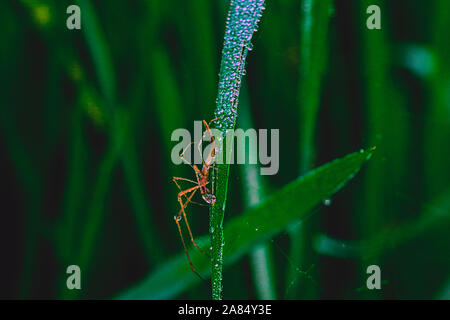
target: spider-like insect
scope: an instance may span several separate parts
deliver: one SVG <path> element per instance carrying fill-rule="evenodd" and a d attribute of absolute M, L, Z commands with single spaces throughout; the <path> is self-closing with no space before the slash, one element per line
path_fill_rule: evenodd
<path fill-rule="evenodd" d="M 194 273 L 201 278 L 202 278 L 195 269 L 191 261 L 181 230 L 180 221 L 183 217 L 192 243 L 198 250 L 205 254 L 208 254 L 197 245 L 191 231 L 185 210 L 189 203 L 195 203 L 192 199 L 199 189 L 203 199 L 207 205 L 214 206 L 216 199 L 213 191 L 206 186 L 209 184 L 210 172 L 214 165 L 215 158 L 218 150 L 216 145 L 215 140 L 210 128 L 210 124 L 218 119 L 217 118 L 210 121 L 209 124 L 203 120 L 203 123 L 206 129 L 205 133 L 209 134 L 211 144 L 211 148 L 207 157 L 206 160 L 202 159 L 203 165 L 201 171 L 196 164 L 192 164 L 183 157 L 187 149 L 195 142 L 191 142 L 183 151 L 180 155 L 183 161 L 191 166 L 195 173 L 196 181 L 180 177 L 173 177 L 174 182 L 180 190 L 178 194 L 178 201 L 180 205 L 180 211 L 174 218 L 177 225 L 184 249 L 191 268 Z M 181 187 L 178 182 L 179 180 L 186 181 L 196 185 L 184 190 Z M 201 145 L 202 145 L 203 137 L 197 144 L 198 151 L 202 154 Z M 185 200 L 183 203 L 183 197 Z"/>
<path fill-rule="evenodd" d="M 198 190 L 200 190 L 203 200 L 208 204 L 206 205 L 214 206 L 216 199 L 213 189 L 212 191 L 206 186 L 209 184 L 210 170 L 214 165 L 216 155 L 218 151 L 215 140 L 210 128 L 211 123 L 223 117 L 223 116 L 211 120 L 208 124 L 203 119 L 203 123 L 209 136 L 212 147 L 208 155 L 206 160 L 202 159 L 203 165 L 201 171 L 196 164 L 189 163 L 183 156 L 187 149 L 191 146 L 192 142 L 186 147 L 180 155 L 184 162 L 190 165 L 195 170 L 196 181 L 179 177 L 173 177 L 174 182 L 180 190 L 178 194 L 178 201 L 181 207 L 179 212 L 174 218 L 177 225 L 181 240 L 189 263 L 192 270 L 199 278 L 203 279 L 195 269 L 190 258 L 181 230 L 180 221 L 183 215 L 191 241 L 196 249 L 206 254 L 208 254 L 197 245 L 191 231 L 186 214 L 185 209 L 189 203 L 195 203 L 191 200 Z M 241 77 L 244 69 L 244 61 L 245 51 L 248 47 L 245 40 L 241 45 L 235 78 L 232 88 L 231 109 L 235 113 L 237 108 Z M 187 181 L 196 184 L 193 187 L 183 190 L 178 183 L 178 180 Z M 201 155 L 203 154 L 201 148 L 203 137 L 202 137 L 197 146 Z M 184 197 L 185 202 L 182 201 Z"/>

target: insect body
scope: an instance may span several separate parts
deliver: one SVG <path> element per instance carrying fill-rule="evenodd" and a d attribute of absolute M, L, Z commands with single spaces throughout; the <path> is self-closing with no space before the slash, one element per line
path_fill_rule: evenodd
<path fill-rule="evenodd" d="M 212 147 L 205 161 L 202 159 L 203 165 L 201 171 L 196 164 L 191 164 L 183 158 L 183 155 L 190 146 L 190 143 L 180 155 L 184 162 L 185 162 L 191 166 L 195 172 L 196 177 L 196 181 L 178 177 L 173 177 L 174 182 L 180 190 L 178 194 L 178 201 L 180 205 L 180 210 L 178 214 L 174 219 L 177 225 L 186 255 L 192 270 L 196 275 L 202 278 L 196 271 L 191 262 L 187 248 L 184 240 L 179 222 L 183 216 L 188 230 L 191 241 L 197 249 L 206 254 L 196 243 L 193 236 L 186 216 L 185 209 L 190 202 L 193 203 L 192 199 L 195 193 L 200 190 L 203 200 L 209 205 L 214 206 L 216 198 L 213 192 L 206 186 L 209 184 L 210 170 L 213 167 L 217 151 L 217 149 L 214 138 L 210 129 L 210 123 L 224 116 L 211 120 L 209 124 L 203 121 L 206 131 L 209 134 Z M 241 46 L 236 67 L 235 81 L 232 88 L 231 109 L 235 114 L 237 108 L 240 84 L 244 69 L 245 50 L 249 49 L 248 45 L 245 40 Z M 178 182 L 179 180 L 187 181 L 196 185 L 183 191 Z M 200 140 L 198 144 L 198 149 L 201 155 L 202 154 L 201 145 L 203 140 Z"/>
<path fill-rule="evenodd" d="M 173 177 L 174 182 L 180 190 L 178 194 L 178 201 L 180 205 L 180 210 L 174 218 L 177 225 L 178 229 L 186 255 L 192 270 L 196 275 L 202 278 L 194 268 L 189 255 L 186 244 L 183 237 L 180 224 L 180 221 L 183 216 L 191 241 L 196 248 L 203 253 L 208 254 L 197 245 L 191 231 L 186 214 L 185 209 L 189 203 L 195 203 L 192 199 L 196 192 L 200 190 L 201 195 L 206 204 L 214 206 L 216 199 L 215 195 L 207 185 L 209 184 L 210 172 L 214 165 L 217 149 L 214 138 L 210 129 L 210 124 L 218 118 L 210 120 L 209 124 L 203 121 L 207 133 L 209 134 L 212 147 L 206 159 L 201 158 L 203 163 L 201 171 L 196 164 L 189 163 L 183 156 L 192 143 L 187 146 L 180 155 L 183 160 L 193 168 L 196 177 L 196 181 L 179 177 Z M 178 182 L 180 180 L 189 182 L 196 185 L 184 190 L 181 188 Z M 200 140 L 197 146 L 201 155 L 202 153 L 201 147 L 202 143 L 202 140 Z"/>

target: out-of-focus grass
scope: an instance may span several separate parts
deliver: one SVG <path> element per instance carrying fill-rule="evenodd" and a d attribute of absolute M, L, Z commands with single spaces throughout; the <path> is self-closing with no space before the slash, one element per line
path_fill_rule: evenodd
<path fill-rule="evenodd" d="M 102 93 L 108 108 L 114 108 L 116 103 L 116 93 L 117 89 L 116 76 L 112 62 L 112 58 L 107 44 L 94 10 L 89 0 L 78 0 L 79 5 L 82 9 L 83 17 L 83 32 L 94 63 L 92 64 L 95 66 L 99 84 L 100 84 Z"/>
<path fill-rule="evenodd" d="M 110 141 L 103 159 L 99 165 L 97 182 L 94 186 L 91 203 L 87 218 L 86 224 L 83 229 L 84 233 L 79 248 L 79 266 L 84 270 L 89 269 L 87 263 L 91 263 L 93 253 L 96 248 L 96 241 L 104 216 L 106 199 L 116 165 L 122 161 L 126 180 L 129 186 L 138 229 L 149 261 L 161 259 L 161 248 L 156 245 L 156 232 L 149 215 L 150 211 L 141 179 L 139 171 L 140 166 L 136 154 L 133 135 L 133 125 L 130 121 L 131 117 L 127 116 L 127 111 L 118 107 L 116 89 L 117 87 L 110 54 L 93 8 L 88 0 L 80 0 L 80 5 L 83 9 L 84 19 L 84 33 L 96 70 L 97 77 L 107 109 L 103 111 L 108 121 L 107 125 L 110 131 Z"/>
<path fill-rule="evenodd" d="M 449 114 L 450 94 L 450 81 L 449 77 L 450 71 L 450 64 L 448 63 L 450 56 L 450 45 L 448 40 L 450 24 L 450 2 L 443 0 L 436 0 L 429 6 L 433 13 L 433 23 L 431 27 L 431 38 L 436 66 L 429 85 L 431 95 L 429 108 L 426 112 L 425 128 L 424 169 L 426 177 L 425 182 L 427 186 L 425 193 L 429 199 L 436 193 L 440 192 L 449 185 L 450 175 L 448 168 L 448 164 L 450 159 L 450 153 L 449 148 L 442 148 L 443 144 L 447 144 L 450 133 L 450 118 Z"/>
<path fill-rule="evenodd" d="M 302 4 L 300 20 L 299 84 L 298 89 L 299 121 L 299 165 L 299 173 L 303 174 L 312 168 L 315 161 L 316 131 L 318 120 L 319 107 L 321 103 L 322 83 L 323 74 L 326 69 L 328 52 L 328 34 L 329 22 L 334 10 L 332 0 L 321 1 L 317 0 L 304 0 Z M 297 274 L 298 266 L 306 266 L 311 258 L 310 246 L 306 244 L 311 241 L 311 231 L 300 224 L 290 232 L 290 240 L 291 244 L 290 255 L 291 262 L 288 269 L 286 282 L 290 289 L 290 298 L 299 297 L 299 291 L 300 279 Z"/>
<path fill-rule="evenodd" d="M 256 292 L 256 298 L 266 300 L 275 300 L 277 297 L 277 280 L 274 263 L 272 249 L 269 243 L 265 242 L 254 248 L 250 253 L 251 272 L 253 276 L 253 281 Z M 252 164 L 243 164 L 240 171 L 244 203 L 247 208 L 258 205 L 265 197 L 267 190 L 266 183 L 260 173 L 260 166 Z M 240 116 L 238 120 L 239 128 L 246 130 L 253 128 L 252 117 L 247 86 L 243 86 L 241 103 L 240 108 Z M 245 153 L 249 159 L 253 157 L 257 159 L 257 146 L 249 144 L 244 145 Z"/>

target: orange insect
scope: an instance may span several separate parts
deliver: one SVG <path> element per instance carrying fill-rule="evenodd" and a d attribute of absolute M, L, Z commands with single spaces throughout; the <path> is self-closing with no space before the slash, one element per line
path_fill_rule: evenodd
<path fill-rule="evenodd" d="M 177 225 L 180 236 L 188 261 L 193 272 L 202 279 L 202 278 L 195 269 L 191 261 L 181 230 L 180 221 L 183 216 L 191 241 L 196 248 L 203 253 L 208 254 L 197 245 L 191 231 L 186 214 L 185 209 L 190 202 L 195 203 L 192 199 L 199 189 L 203 199 L 208 205 L 214 206 L 216 199 L 215 195 L 207 186 L 209 182 L 210 170 L 213 166 L 217 152 L 217 148 L 214 137 L 210 129 L 210 124 L 219 118 L 216 118 L 207 123 L 203 120 L 206 131 L 209 134 L 212 147 L 208 155 L 206 160 L 202 159 L 203 165 L 201 171 L 196 164 L 189 163 L 183 156 L 187 149 L 191 146 L 192 142 L 184 149 L 180 156 L 183 160 L 193 168 L 196 176 L 196 181 L 179 177 L 173 177 L 174 182 L 180 190 L 178 194 L 178 201 L 180 205 L 180 211 L 174 218 Z M 178 183 L 178 180 L 190 182 L 196 184 L 193 187 L 183 190 Z M 202 155 L 201 147 L 203 139 L 201 139 L 197 146 L 200 153 Z M 183 202 L 183 198 L 185 198 L 185 202 Z"/>
<path fill-rule="evenodd" d="M 209 182 L 210 170 L 214 163 L 217 151 L 214 138 L 210 129 L 210 124 L 215 121 L 223 117 L 223 116 L 210 120 L 209 124 L 203 120 L 204 125 L 209 135 L 212 147 L 205 162 L 202 157 L 203 166 L 201 171 L 195 164 L 190 164 L 187 160 L 183 158 L 183 155 L 192 143 L 187 146 L 180 155 L 181 158 L 194 169 L 197 181 L 178 177 L 173 177 L 174 182 L 180 190 L 178 194 L 178 201 L 181 208 L 177 216 L 174 217 L 186 255 L 192 270 L 199 278 L 203 279 L 195 269 L 191 261 L 182 233 L 180 223 L 183 214 L 191 241 L 196 248 L 203 253 L 208 254 L 198 246 L 195 241 L 190 228 L 185 211 L 185 209 L 190 202 L 193 203 L 192 198 L 199 189 L 203 199 L 208 205 L 214 206 L 216 199 L 215 194 L 206 186 Z M 244 57 L 245 49 L 248 48 L 245 41 L 241 45 L 241 49 L 237 66 L 237 73 L 235 82 L 233 88 L 233 94 L 231 100 L 231 108 L 235 113 L 237 108 L 241 77 L 244 70 Z M 177 180 L 181 180 L 190 182 L 196 184 L 196 185 L 183 191 L 177 181 Z M 198 144 L 198 150 L 202 156 L 201 146 L 203 139 L 201 139 Z M 183 204 L 183 197 L 187 200 Z"/>

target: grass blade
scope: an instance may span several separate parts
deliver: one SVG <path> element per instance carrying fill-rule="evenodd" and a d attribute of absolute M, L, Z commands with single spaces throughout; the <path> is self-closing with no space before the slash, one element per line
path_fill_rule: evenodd
<path fill-rule="evenodd" d="M 224 137 L 226 131 L 235 127 L 239 92 L 241 81 L 245 68 L 245 60 L 248 52 L 251 48 L 251 39 L 264 9 L 264 0 L 232 0 L 228 14 L 222 55 L 216 113 L 217 120 L 216 127 L 221 130 Z M 216 199 L 215 205 L 211 207 L 210 216 L 211 256 L 212 278 L 212 299 L 217 300 L 222 299 L 222 283 L 223 251 L 224 243 L 223 222 L 227 192 L 229 168 L 229 164 L 219 164 L 217 176 L 213 179 Z M 223 148 L 219 147 L 219 154 L 229 154 L 232 150 L 224 144 Z"/>
<path fill-rule="evenodd" d="M 112 108 L 115 104 L 116 88 L 116 79 L 111 56 L 106 43 L 106 40 L 100 26 L 93 7 L 89 0 L 77 0 L 83 13 L 83 31 L 91 53 L 99 80 L 100 86 L 108 107 Z"/>
<path fill-rule="evenodd" d="M 315 159 L 315 134 L 320 101 L 322 78 L 326 65 L 328 47 L 327 43 L 328 39 L 328 27 L 333 7 L 333 0 L 303 0 L 302 7 L 301 26 L 299 88 L 298 86 L 300 122 L 299 143 L 299 148 L 300 152 L 299 173 L 303 174 L 313 167 Z M 309 242 L 311 236 L 305 229 L 301 223 L 290 232 L 290 240 L 291 244 L 290 255 L 292 262 L 289 266 L 287 277 L 287 283 L 294 283 L 291 287 L 290 292 L 294 294 L 298 292 L 299 282 L 292 282 L 297 278 L 296 267 L 311 259 L 305 242 Z M 295 296 L 289 296 L 291 299 Z"/>
<path fill-rule="evenodd" d="M 448 169 L 448 165 L 450 158 L 450 153 L 449 148 L 441 148 L 450 133 L 450 129 L 449 112 L 448 114 L 450 83 L 449 78 L 450 66 L 448 59 L 450 55 L 450 45 L 448 39 L 448 32 L 450 25 L 450 2 L 443 0 L 438 0 L 433 2 L 433 41 L 438 67 L 434 73 L 430 84 L 431 98 L 431 103 L 425 119 L 425 131 L 426 135 L 424 138 L 425 150 L 424 154 L 425 158 L 425 183 L 427 186 L 425 193 L 428 198 L 432 198 L 437 193 L 441 192 L 448 184 L 450 177 L 450 172 Z"/>
<path fill-rule="evenodd" d="M 331 15 L 330 13 L 333 7 L 332 0 L 304 0 L 303 5 L 301 27 L 300 60 L 299 100 L 301 117 L 299 146 L 301 151 L 300 164 L 300 173 L 308 172 L 313 165 L 315 156 L 314 147 L 315 142 L 314 133 L 316 129 L 317 116 L 320 102 L 320 96 L 322 80 L 322 76 L 326 67 L 328 31 L 328 26 Z"/>
<path fill-rule="evenodd" d="M 249 255 L 250 261 L 251 271 L 257 299 L 268 300 L 276 300 L 277 296 L 276 291 L 276 276 L 274 269 L 272 250 L 269 244 L 266 242 L 259 245 L 252 250 Z M 240 168 L 244 202 L 245 207 L 249 208 L 260 203 L 267 193 L 265 181 L 259 171 L 260 165 L 245 164 Z M 254 127 L 251 114 L 249 94 L 245 85 L 242 92 L 241 115 L 238 121 L 239 127 L 245 130 Z M 249 144 L 247 149 L 244 154 L 248 154 L 250 158 L 257 157 L 257 149 L 255 144 Z"/>

